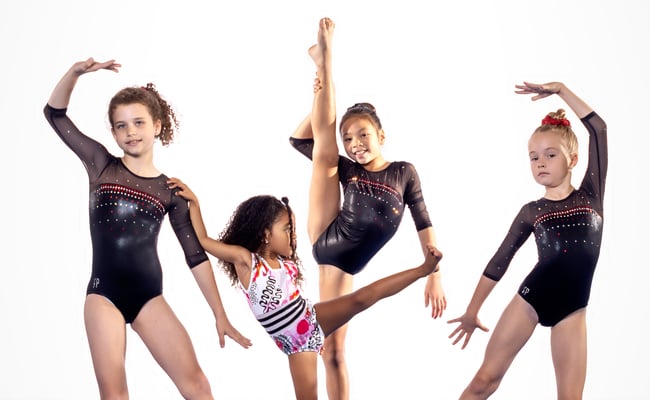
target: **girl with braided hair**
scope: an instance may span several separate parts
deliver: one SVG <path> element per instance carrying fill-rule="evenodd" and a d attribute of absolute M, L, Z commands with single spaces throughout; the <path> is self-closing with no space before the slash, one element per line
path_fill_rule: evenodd
<path fill-rule="evenodd" d="M 442 256 L 434 247 L 429 247 L 422 265 L 388 276 L 347 295 L 316 303 L 303 296 L 300 284 L 302 279 L 301 264 L 296 252 L 295 218 L 286 198 L 280 200 L 272 196 L 262 195 L 251 197 L 238 206 L 218 240 L 208 236 L 202 217 L 198 199 L 185 183 L 173 178 L 169 181 L 170 187 L 180 189 L 175 193 L 189 201 L 191 221 L 201 245 L 210 254 L 219 259 L 219 263 L 231 279 L 232 284 L 243 291 L 256 318 L 279 348 L 288 356 L 289 366 L 297 399 L 317 399 L 317 356 L 323 347 L 323 340 L 356 315 L 383 299 L 401 291 L 417 280 L 428 276 L 435 271 Z"/>
<path fill-rule="evenodd" d="M 581 399 L 586 377 L 586 313 L 593 276 L 601 248 L 604 192 L 608 161 L 606 124 L 596 112 L 562 83 L 526 84 L 516 85 L 517 94 L 534 94 L 531 100 L 538 100 L 556 94 L 572 109 L 589 133 L 589 158 L 586 172 L 578 189 L 571 184 L 572 171 L 578 160 L 578 142 L 563 109 L 548 114 L 529 139 L 528 146 L 531 170 L 535 181 L 545 188 L 544 196 L 523 206 L 514 220 L 503 242 L 485 268 L 464 315 L 448 322 L 459 323 L 450 336 L 455 344 L 464 339 L 462 348 L 466 347 L 475 329 L 488 330 L 477 317 L 480 308 L 497 283 L 505 273 L 515 254 L 532 233 L 534 234 L 539 260 L 520 286 L 517 293 L 501 315 L 487 345 L 483 362 L 478 371 L 462 394 L 460 399 L 486 399 L 496 390 L 514 358 L 529 339 L 538 323 L 551 329 L 551 350 L 556 378 L 558 399 Z"/>
<path fill-rule="evenodd" d="M 80 158 L 86 169 L 89 181 L 89 206 L 90 230 L 93 252 L 92 271 L 84 307 L 84 321 L 101 399 L 128 399 L 128 390 L 125 370 L 126 324 L 130 324 L 142 339 L 156 360 L 172 380 L 185 399 L 212 399 L 210 384 L 199 365 L 189 335 L 162 295 L 162 271 L 157 252 L 157 240 L 165 215 L 169 214 L 170 222 L 184 252 L 186 260 L 202 293 L 214 314 L 221 347 L 225 346 L 225 335 L 229 336 L 246 349 L 251 342 L 231 326 L 223 307 L 210 262 L 192 229 L 187 203 L 176 197 L 167 185 L 168 178 L 154 167 L 153 151 L 156 138 L 166 145 L 172 142 L 178 123 L 173 109 L 160 95 L 153 84 L 142 87 L 128 87 L 119 91 L 110 101 L 108 114 L 112 135 L 124 154 L 116 158 L 100 143 L 83 134 L 67 116 L 67 109 L 72 92 L 79 76 L 102 69 L 117 72 L 121 66 L 113 60 L 100 63 L 90 58 L 74 64 L 59 81 L 44 109 L 45 117 L 63 142 Z"/>

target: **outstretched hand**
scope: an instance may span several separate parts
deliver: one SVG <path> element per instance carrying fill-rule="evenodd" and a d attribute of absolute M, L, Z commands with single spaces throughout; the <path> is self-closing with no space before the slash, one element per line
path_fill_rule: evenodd
<path fill-rule="evenodd" d="M 519 85 L 515 85 L 516 88 L 515 93 L 520 94 L 536 94 L 530 99 L 534 101 L 545 98 L 551 95 L 559 93 L 563 86 L 563 84 L 559 82 L 551 82 L 543 84 L 537 84 L 528 82 L 524 82 L 523 84 Z"/>
<path fill-rule="evenodd" d="M 229 337 L 240 345 L 244 348 L 249 348 L 252 344 L 251 340 L 242 335 L 240 332 L 233 327 L 227 317 L 225 316 L 217 320 L 216 325 L 219 338 L 220 347 L 223 348 L 225 347 L 225 336 Z"/>
<path fill-rule="evenodd" d="M 103 69 L 109 70 L 115 72 L 119 72 L 119 68 L 121 67 L 121 64 L 115 62 L 115 60 L 111 60 L 103 62 L 97 62 L 91 57 L 84 61 L 80 61 L 73 64 L 72 69 L 73 72 L 78 75 L 82 75 L 86 73 L 93 72 Z"/>
<path fill-rule="evenodd" d="M 178 178 L 172 177 L 167 182 L 168 188 L 173 190 L 173 189 L 177 188 L 179 189 L 175 194 L 182 197 L 188 201 L 193 202 L 198 202 L 197 196 L 193 193 L 189 187 Z"/>
<path fill-rule="evenodd" d="M 460 323 L 449 336 L 450 339 L 454 337 L 452 345 L 456 345 L 460 341 L 464 339 L 461 349 L 465 348 L 469 342 L 472 335 L 476 328 L 478 328 L 487 333 L 490 330 L 484 326 L 476 316 L 471 316 L 466 313 L 462 316 L 448 321 L 449 324 L 454 323 Z"/>

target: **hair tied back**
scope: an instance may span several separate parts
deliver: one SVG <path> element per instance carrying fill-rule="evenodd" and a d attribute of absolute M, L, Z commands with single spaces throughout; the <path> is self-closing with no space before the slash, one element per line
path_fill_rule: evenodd
<path fill-rule="evenodd" d="M 542 125 L 547 125 L 566 126 L 570 126 L 570 122 L 568 119 L 564 118 L 555 118 L 549 115 L 547 115 L 542 121 Z"/>

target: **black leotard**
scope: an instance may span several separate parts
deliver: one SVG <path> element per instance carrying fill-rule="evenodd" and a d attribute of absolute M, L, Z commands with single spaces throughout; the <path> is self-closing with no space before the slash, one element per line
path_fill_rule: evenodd
<path fill-rule="evenodd" d="M 157 252 L 157 239 L 165 214 L 169 213 L 171 225 L 183 249 L 188 266 L 193 267 L 208 259 L 195 234 L 190 220 L 187 202 L 167 188 L 166 175 L 150 178 L 137 176 L 127 169 L 120 158 L 112 156 L 104 146 L 80 132 L 66 114 L 66 109 L 55 109 L 46 104 L 44 109 L 45 117 L 65 144 L 80 158 L 86 168 L 89 179 L 89 210 L 90 230 L 93 250 L 92 273 L 86 292 L 104 295 L 121 311 L 127 323 L 131 323 L 146 302 L 162 293 L 162 271 Z"/>
<path fill-rule="evenodd" d="M 408 205 L 418 232 L 432 226 L 422 194 L 419 177 L 414 166 L 407 162 L 392 162 L 383 170 L 375 172 L 367 171 L 362 165 L 340 155 L 338 165 L 339 180 L 343 190 L 343 206 L 334 221 L 330 224 L 313 245 L 313 253 L 316 260 L 320 265 L 333 265 L 350 274 L 355 274 L 361 271 L 375 254 L 392 238 L 400 224 L 405 206 Z M 314 139 L 299 139 L 291 137 L 290 144 L 311 160 L 313 149 Z"/>
<path fill-rule="evenodd" d="M 587 306 L 590 294 L 591 285 L 601 246 L 603 222 L 603 202 L 607 164 L 607 150 L 606 123 L 593 111 L 581 120 L 589 132 L 589 160 L 587 170 L 580 187 L 563 200 L 555 201 L 543 198 L 524 205 L 513 222 L 505 239 L 483 272 L 485 276 L 496 281 L 500 280 L 518 249 L 526 241 L 530 234 L 534 232 L 538 253 L 538 262 L 520 286 L 519 294 L 536 309 L 541 324 L 545 326 L 553 326 L 571 313 Z"/>

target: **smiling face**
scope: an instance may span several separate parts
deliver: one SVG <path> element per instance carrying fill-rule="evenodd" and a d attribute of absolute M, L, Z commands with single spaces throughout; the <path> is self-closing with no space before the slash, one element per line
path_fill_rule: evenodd
<path fill-rule="evenodd" d="M 130 104 L 125 104 L 115 107 L 112 117 L 113 122 L 112 131 L 114 138 L 119 146 L 124 152 L 126 156 L 139 157 L 149 154 L 153 151 L 154 142 L 161 129 L 161 122 L 153 120 L 148 108 L 144 105 L 139 103 L 134 103 Z"/>
<path fill-rule="evenodd" d="M 544 186 L 548 189 L 559 187 L 564 184 L 570 184 L 571 171 L 577 162 L 577 154 L 569 152 L 564 142 L 560 133 L 554 130 L 548 130 L 535 132 L 529 140 L 528 146 L 530 159 L 531 171 L 536 182 Z"/>
<path fill-rule="evenodd" d="M 386 139 L 383 130 L 378 130 L 374 124 L 365 116 L 349 117 L 341 127 L 341 136 L 344 147 L 347 154 L 350 158 L 368 169 L 385 164 L 381 152 L 381 147 Z"/>

